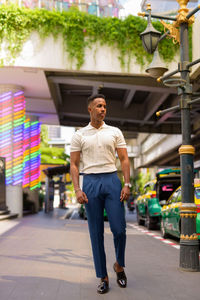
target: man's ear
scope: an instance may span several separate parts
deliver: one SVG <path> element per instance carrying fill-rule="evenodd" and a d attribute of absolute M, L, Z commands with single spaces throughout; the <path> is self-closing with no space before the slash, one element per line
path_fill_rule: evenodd
<path fill-rule="evenodd" d="M 88 107 L 88 111 L 90 114 L 91 110 L 91 107 L 89 103 Z"/>

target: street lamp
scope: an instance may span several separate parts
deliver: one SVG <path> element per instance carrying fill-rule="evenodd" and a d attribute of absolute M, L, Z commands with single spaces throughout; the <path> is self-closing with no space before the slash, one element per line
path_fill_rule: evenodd
<path fill-rule="evenodd" d="M 156 50 L 159 39 L 161 35 L 161 33 L 154 28 L 151 22 L 151 5 L 149 4 L 147 4 L 147 11 L 149 12 L 148 19 L 148 24 L 145 30 L 145 31 L 140 34 L 142 40 L 143 46 L 146 51 L 151 54 Z"/>
<path fill-rule="evenodd" d="M 179 149 L 181 170 L 182 204 L 180 209 L 181 223 L 180 248 L 180 268 L 186 271 L 199 271 L 199 248 L 198 237 L 196 233 L 196 206 L 194 202 L 194 158 L 195 148 L 191 144 L 191 127 L 190 114 L 191 104 L 200 101 L 200 98 L 192 100 L 192 87 L 189 75 L 190 71 L 190 67 L 200 62 L 200 59 L 199 59 L 189 64 L 189 51 L 188 30 L 188 26 L 194 22 L 194 14 L 200 9 L 200 5 L 190 12 L 187 7 L 189 0 L 176 0 L 180 6 L 177 17 L 170 17 L 155 15 L 151 15 L 151 8 L 149 4 L 146 10 L 150 13 L 139 13 L 139 15 L 148 17 L 148 25 L 146 30 L 141 35 L 144 47 L 149 53 L 153 53 L 156 50 L 151 46 L 155 41 L 154 35 L 151 30 L 148 29 L 151 17 L 161 19 L 161 22 L 168 31 L 158 39 L 156 47 L 160 41 L 168 35 L 180 44 L 180 62 L 177 69 L 157 79 L 158 82 L 162 82 L 167 86 L 177 87 L 180 98 L 179 105 L 157 112 L 157 116 L 161 116 L 167 112 L 179 109 L 181 110 L 182 145 Z M 180 78 L 169 78 L 172 76 L 180 72 L 181 76 Z M 166 23 L 162 20 L 169 20 L 174 22 L 172 24 Z M 147 43 L 145 36 L 148 36 L 149 42 Z"/>

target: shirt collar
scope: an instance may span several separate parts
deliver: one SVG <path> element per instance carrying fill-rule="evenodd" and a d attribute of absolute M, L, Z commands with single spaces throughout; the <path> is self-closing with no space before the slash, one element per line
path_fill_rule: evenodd
<path fill-rule="evenodd" d="M 100 127 L 98 129 L 92 126 L 90 122 L 87 127 L 89 128 L 87 129 L 94 129 L 99 130 L 99 129 L 107 127 L 108 125 L 105 124 L 105 122 L 102 123 L 104 124 Z"/>

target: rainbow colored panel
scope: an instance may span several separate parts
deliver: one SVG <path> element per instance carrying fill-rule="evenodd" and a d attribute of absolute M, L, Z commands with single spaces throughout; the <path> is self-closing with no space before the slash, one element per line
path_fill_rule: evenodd
<path fill-rule="evenodd" d="M 38 121 L 34 122 L 30 122 L 30 120 L 25 120 L 25 100 L 23 91 L 18 91 L 14 93 L 12 91 L 1 94 L 0 96 L 0 156 L 6 158 L 6 184 L 16 185 L 21 184 L 25 187 L 29 187 L 30 189 L 34 189 L 40 186 L 40 136 L 41 125 Z"/>
<path fill-rule="evenodd" d="M 30 131 L 30 190 L 40 187 L 40 163 L 41 159 L 40 144 L 40 138 L 41 126 L 40 122 L 36 121 L 35 122 L 31 122 Z"/>
<path fill-rule="evenodd" d="M 12 151 L 13 159 L 13 185 L 21 184 L 23 181 L 23 153 L 24 139 L 23 141 L 24 133 L 25 109 L 25 100 L 23 91 L 19 91 L 14 94 L 13 113 L 13 153 Z"/>
<path fill-rule="evenodd" d="M 30 181 L 30 121 L 31 120 L 27 119 L 24 124 L 24 146 L 23 151 L 24 155 L 23 164 L 23 187 L 29 187 Z"/>
<path fill-rule="evenodd" d="M 32 190 L 38 187 L 40 187 L 40 163 L 41 159 L 40 146 L 40 137 L 41 125 L 39 121 L 32 122 L 31 123 L 29 119 L 25 121 L 24 126 L 24 158 L 23 169 L 24 173 L 23 180 L 23 187 L 28 187 Z"/>
<path fill-rule="evenodd" d="M 12 98 L 12 92 L 8 92 L 1 95 L 0 96 L 0 156 L 6 158 L 6 184 L 11 184 L 12 182 L 12 133 L 13 124 L 12 121 L 12 117 L 13 113 L 12 106 L 13 99 Z"/>
<path fill-rule="evenodd" d="M 24 130 L 25 108 L 25 101 L 23 92 L 19 91 L 13 94 L 11 91 L 0 95 L 0 156 L 5 157 L 6 159 L 6 184 L 12 184 L 14 185 L 22 183 L 23 175 L 23 134 Z"/>

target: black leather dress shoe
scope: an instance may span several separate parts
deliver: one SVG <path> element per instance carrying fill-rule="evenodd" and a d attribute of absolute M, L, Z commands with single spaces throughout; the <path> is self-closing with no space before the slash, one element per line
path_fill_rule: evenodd
<path fill-rule="evenodd" d="M 102 294 L 104 294 L 108 292 L 109 290 L 109 285 L 108 281 L 104 280 L 101 279 L 100 285 L 99 283 L 97 290 L 97 293 Z"/>
<path fill-rule="evenodd" d="M 124 271 L 118 272 L 117 273 L 115 269 L 115 265 L 114 263 L 113 268 L 117 276 L 117 280 L 116 280 L 118 284 L 121 288 L 126 288 L 127 284 L 127 279 L 126 275 Z"/>

